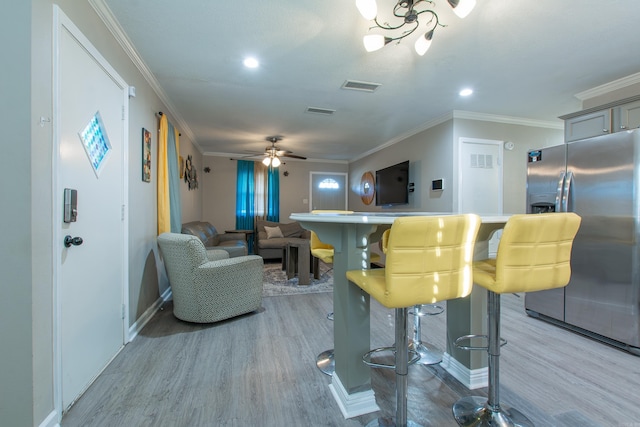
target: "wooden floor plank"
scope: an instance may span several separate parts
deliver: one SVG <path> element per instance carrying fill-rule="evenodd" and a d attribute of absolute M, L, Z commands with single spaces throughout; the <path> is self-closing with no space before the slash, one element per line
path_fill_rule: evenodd
<path fill-rule="evenodd" d="M 330 379 L 315 367 L 316 355 L 332 346 L 333 323 L 325 317 L 332 309 L 331 293 L 267 297 L 258 312 L 210 325 L 196 325 L 180 321 L 173 316 L 171 303 L 167 304 L 117 357 L 63 418 L 62 426 L 258 426 L 362 426 L 379 415 L 393 416 L 395 409 L 394 375 L 392 370 L 372 370 L 372 385 L 382 412 L 345 420 L 329 390 Z M 524 312 L 522 299 L 514 295 L 503 295 L 502 334 L 510 343 L 501 350 L 501 402 L 515 406 L 540 426 L 604 427 L 637 425 L 640 415 L 637 397 L 640 393 L 640 359 L 628 353 L 528 316 Z M 409 385 L 409 418 L 426 426 L 456 426 L 450 408 L 456 400 L 465 395 L 486 395 L 486 389 L 469 391 L 438 365 L 430 367 L 410 366 Z M 371 301 L 371 348 L 393 344 L 393 312 Z M 426 317 L 423 322 L 423 339 L 441 350 L 445 349 L 445 315 Z"/>

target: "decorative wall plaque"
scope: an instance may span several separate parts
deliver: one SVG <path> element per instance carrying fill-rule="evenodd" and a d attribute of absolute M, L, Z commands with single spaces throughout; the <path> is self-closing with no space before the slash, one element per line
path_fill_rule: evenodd
<path fill-rule="evenodd" d="M 364 204 L 369 205 L 371 204 L 374 198 L 375 192 L 375 181 L 374 177 L 372 173 L 368 171 L 363 174 L 361 180 L 360 190 L 361 194 L 361 198 Z"/>

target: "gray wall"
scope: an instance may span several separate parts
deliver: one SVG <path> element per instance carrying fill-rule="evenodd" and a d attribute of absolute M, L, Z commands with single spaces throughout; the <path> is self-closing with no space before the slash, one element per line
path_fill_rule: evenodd
<path fill-rule="evenodd" d="M 203 161 L 205 166 L 211 167 L 211 172 L 203 175 L 203 208 L 202 219 L 211 223 L 220 231 L 235 229 L 235 202 L 237 162 L 228 157 L 205 155 Z M 344 163 L 317 162 L 309 160 L 301 161 L 287 159 L 279 168 L 280 172 L 280 222 L 290 222 L 289 217 L 292 212 L 309 212 L 309 205 L 304 203 L 304 199 L 309 199 L 309 186 L 310 172 L 348 172 L 348 165 Z M 289 173 L 288 177 L 283 175 L 285 171 Z"/>
<path fill-rule="evenodd" d="M 1 56 L 12 65 L 3 67 L 3 80 L 2 100 L 11 101 L 9 110 L 1 116 L 10 118 L 11 126 L 5 126 L 5 141 L 10 142 L 11 151 L 2 156 L 2 172 L 13 178 L 4 180 L 13 184 L 2 187 L 3 200 L 10 200 L 18 210 L 0 222 L 11 229 L 3 231 L 3 253 L 19 254 L 19 262 L 3 258 L 2 264 L 4 300 L 11 303 L 10 310 L 0 310 L 9 319 L 3 321 L 1 358 L 11 369 L 3 369 L 0 379 L 0 413 L 4 422 L 18 426 L 38 425 L 54 412 L 53 356 L 54 350 L 54 319 L 53 240 L 52 211 L 58 204 L 53 202 L 52 175 L 52 122 L 39 123 L 40 116 L 53 120 L 52 100 L 52 0 L 34 0 L 25 2 L 13 2 L 3 13 L 1 34 L 12 43 L 3 45 L 12 49 Z M 136 97 L 130 99 L 129 136 L 129 308 L 130 327 L 135 328 L 140 316 L 154 304 L 168 285 L 156 246 L 157 218 L 156 208 L 158 112 L 163 111 L 180 131 L 179 125 L 87 1 L 61 0 L 56 2 L 128 84 L 136 87 Z M 202 212 L 202 189 L 189 191 L 182 182 L 181 193 L 184 220 L 200 219 Z M 141 180 L 142 144 L 142 127 L 152 133 L 152 179 L 149 184 Z M 182 156 L 193 155 L 194 164 L 201 167 L 202 156 L 183 131 L 179 149 Z M 7 325 L 11 325 L 10 331 L 5 332 Z"/>
<path fill-rule="evenodd" d="M 0 370 L 0 421 L 3 425 L 20 426 L 33 426 L 33 400 L 32 341 L 33 331 L 32 308 L 32 272 L 31 185 L 31 160 L 30 156 L 31 116 L 30 112 L 31 102 L 30 58 L 31 50 L 31 2 L 10 2 L 4 6 L 0 22 L 0 37 L 2 41 L 2 78 L 0 84 L 0 114 L 3 132 L 0 171 L 2 178 L 0 193 L 3 208 L 0 214 L 0 226 L 2 255 L 0 259 L 2 306 L 0 310 L 0 359 L 2 363 Z"/>
<path fill-rule="evenodd" d="M 351 188 L 349 199 L 349 209 L 357 211 L 412 211 L 451 212 L 457 210 L 457 195 L 455 189 L 457 181 L 456 145 L 461 137 L 507 141 L 513 141 L 516 147 L 511 151 L 504 150 L 504 177 L 503 212 L 508 213 L 521 213 L 525 211 L 526 188 L 526 154 L 529 149 L 540 148 L 563 143 L 563 129 L 455 118 L 453 118 L 350 164 L 349 173 Z M 375 206 L 375 202 L 368 206 L 363 203 L 360 197 L 359 184 L 363 173 L 377 170 L 405 160 L 410 160 L 410 180 L 415 186 L 415 193 L 410 193 L 408 205 L 382 208 Z M 443 192 L 434 192 L 430 190 L 430 181 L 443 177 L 448 184 Z"/>

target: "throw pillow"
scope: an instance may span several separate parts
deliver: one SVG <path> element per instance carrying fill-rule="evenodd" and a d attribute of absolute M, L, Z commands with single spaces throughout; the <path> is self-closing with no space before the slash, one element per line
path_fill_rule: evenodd
<path fill-rule="evenodd" d="M 267 239 L 278 238 L 284 238 L 283 234 L 281 230 L 278 226 L 274 227 L 272 227 L 264 226 L 267 235 Z"/>

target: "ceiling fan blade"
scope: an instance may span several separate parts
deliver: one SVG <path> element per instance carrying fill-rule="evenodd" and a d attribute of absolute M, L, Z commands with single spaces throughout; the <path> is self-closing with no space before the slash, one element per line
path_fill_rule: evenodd
<path fill-rule="evenodd" d="M 282 154 L 281 157 L 286 157 L 299 159 L 306 160 L 307 158 L 302 156 L 291 154 Z"/>
<path fill-rule="evenodd" d="M 286 150 L 277 150 L 275 154 L 278 156 L 282 156 L 287 154 L 291 154 L 293 152 Z"/>

